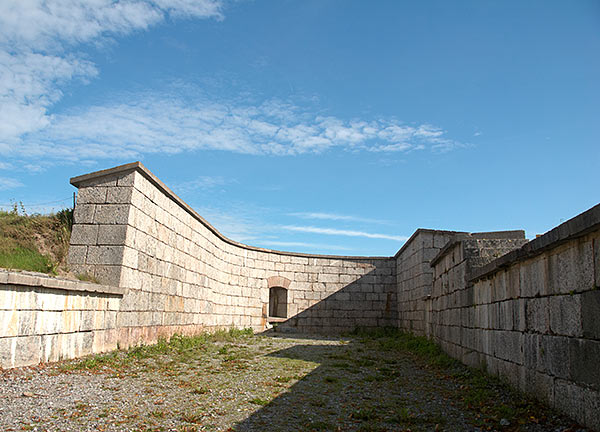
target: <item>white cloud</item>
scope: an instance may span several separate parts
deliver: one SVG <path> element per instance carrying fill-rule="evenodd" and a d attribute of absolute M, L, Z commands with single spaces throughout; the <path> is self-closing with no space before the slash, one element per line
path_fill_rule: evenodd
<path fill-rule="evenodd" d="M 47 110 L 62 97 L 61 87 L 74 79 L 87 80 L 96 76 L 98 72 L 94 64 L 82 56 L 76 49 L 79 44 L 92 42 L 101 43 L 115 35 L 120 36 L 143 30 L 170 17 L 212 17 L 221 18 L 220 2 L 216 0 L 154 0 L 150 1 L 130 0 L 3 0 L 0 5 L 0 89 L 0 150 L 16 143 L 23 134 L 41 129 L 53 121 Z"/>
<path fill-rule="evenodd" d="M 23 186 L 23 184 L 19 181 L 15 179 L 11 178 L 4 177 L 0 177 L 0 190 L 5 190 L 12 189 Z"/>
<path fill-rule="evenodd" d="M 280 228 L 291 231 L 330 235 L 334 235 L 356 237 L 363 237 L 368 238 L 392 240 L 401 242 L 406 241 L 409 237 L 366 232 L 351 230 L 346 230 L 308 226 L 303 226 L 287 225 Z"/>
<path fill-rule="evenodd" d="M 52 117 L 52 122 L 42 129 L 28 134 L 20 142 L 10 143 L 0 150 L 0 154 L 24 157 L 46 157 L 61 161 L 77 161 L 86 159 L 119 158 L 135 159 L 150 153 L 176 153 L 199 150 L 219 150 L 250 154 L 293 155 L 311 153 L 320 153 L 335 147 L 353 151 L 364 150 L 384 152 L 411 151 L 426 148 L 437 150 L 442 143 L 453 142 L 443 137 L 444 131 L 423 133 L 425 127 L 405 126 L 392 120 L 379 120 L 367 122 L 311 115 L 310 109 L 271 99 L 259 105 L 242 105 L 238 102 L 216 102 L 202 95 L 189 96 L 191 89 L 185 88 L 186 97 L 175 92 L 164 94 L 122 94 L 117 102 L 88 107 Z"/>
<path fill-rule="evenodd" d="M 355 249 L 336 245 L 302 242 L 284 241 L 262 241 L 262 244 L 272 247 L 295 248 L 318 249 L 346 251 L 351 251 Z"/>
<path fill-rule="evenodd" d="M 286 101 L 271 99 L 256 105 L 246 102 L 226 101 L 197 96 L 195 88 L 180 88 L 170 93 L 117 95 L 120 101 L 75 109 L 67 113 L 50 115 L 50 108 L 63 97 L 62 88 L 75 80 L 86 82 L 99 74 L 97 66 L 77 50 L 84 44 L 104 44 L 116 37 L 142 31 L 171 18 L 221 18 L 222 0 L 7 0 L 0 2 L 0 116 L 0 155 L 17 158 L 40 159 L 57 162 L 79 162 L 102 159 L 134 159 L 149 153 L 174 153 L 209 149 L 251 154 L 290 155 L 309 153 L 320 153 L 332 148 L 340 148 L 353 151 L 406 152 L 423 149 L 446 151 L 459 144 L 447 138 L 444 130 L 431 125 L 406 125 L 394 120 L 380 119 L 370 121 L 315 115 L 313 111 Z"/>
<path fill-rule="evenodd" d="M 332 220 L 335 221 L 346 221 L 359 222 L 372 223 L 385 224 L 389 222 L 380 220 L 360 217 L 351 215 L 344 215 L 331 213 L 317 212 L 295 212 L 288 215 L 304 219 Z"/>

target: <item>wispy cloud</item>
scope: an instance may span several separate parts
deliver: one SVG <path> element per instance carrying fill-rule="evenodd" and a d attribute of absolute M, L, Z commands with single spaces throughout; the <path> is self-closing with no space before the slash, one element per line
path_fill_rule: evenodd
<path fill-rule="evenodd" d="M 47 110 L 62 97 L 61 87 L 74 80 L 88 81 L 98 75 L 97 67 L 76 49 L 81 43 L 104 43 L 114 36 L 123 36 L 136 31 L 144 30 L 169 18 L 203 18 L 210 17 L 221 18 L 221 3 L 216 0 L 94 0 L 93 4 L 86 0 L 5 0 L 0 3 L 0 94 L 0 150 L 12 147 L 22 135 L 45 127 L 53 122 Z"/>
<path fill-rule="evenodd" d="M 7 190 L 17 188 L 23 186 L 23 184 L 19 181 L 15 179 L 11 178 L 4 177 L 0 177 L 0 190 Z"/>
<path fill-rule="evenodd" d="M 174 191 L 179 194 L 184 194 L 200 190 L 211 190 L 236 181 L 232 179 L 227 179 L 221 176 L 199 176 L 192 180 L 180 182 L 174 182 L 170 183 L 173 190 Z"/>
<path fill-rule="evenodd" d="M 351 251 L 355 249 L 351 248 L 337 245 L 328 244 L 312 243 L 304 242 L 282 241 L 268 241 L 262 241 L 262 245 L 263 244 L 270 247 L 280 248 L 298 248 L 313 249 L 330 250 L 347 251 Z"/>
<path fill-rule="evenodd" d="M 320 212 L 295 212 L 288 215 L 304 219 L 330 220 L 337 221 L 362 222 L 369 223 L 386 224 L 390 222 L 382 220 L 361 217 L 350 215 L 345 215 L 332 213 Z"/>
<path fill-rule="evenodd" d="M 313 115 L 314 109 L 302 107 L 278 100 L 268 100 L 256 105 L 245 105 L 237 101 L 215 102 L 209 98 L 198 95 L 188 99 L 174 92 L 169 94 L 142 94 L 124 95 L 118 99 L 124 101 L 89 107 L 53 117 L 53 121 L 43 129 L 27 135 L 17 143 L 0 146 L 0 153 L 29 157 L 46 157 L 64 161 L 77 161 L 82 159 L 121 158 L 136 158 L 149 153 L 176 153 L 200 150 L 218 150 L 249 154 L 292 155 L 323 152 L 335 147 L 350 151 L 383 151 L 394 152 L 428 148 L 436 152 L 445 140 L 442 130 L 432 131 L 430 126 L 408 126 L 394 120 L 382 119 L 365 122 Z"/>
<path fill-rule="evenodd" d="M 330 228 L 325 228 L 310 226 L 306 226 L 286 225 L 281 227 L 282 229 L 292 231 L 301 232 L 330 235 L 334 235 L 356 237 L 361 237 L 377 239 L 383 239 L 403 242 L 409 238 L 405 236 L 400 236 L 377 233 L 372 233 L 361 231 L 336 229 Z"/>
<path fill-rule="evenodd" d="M 347 119 L 323 114 L 320 110 L 277 99 L 264 100 L 257 103 L 246 100 L 225 100 L 199 95 L 198 89 L 181 88 L 162 93 L 121 94 L 94 106 L 81 107 L 62 114 L 50 114 L 52 106 L 62 98 L 62 89 L 75 80 L 86 82 L 97 77 L 101 71 L 79 50 L 84 45 L 101 45 L 123 36 L 148 29 L 169 19 L 190 18 L 222 18 L 222 0 L 94 0 L 93 6 L 86 0 L 7 0 L 0 3 L 0 116 L 0 155 L 29 159 L 43 159 L 56 162 L 79 162 L 102 159 L 133 159 L 149 153 L 175 153 L 202 150 L 218 150 L 249 154 L 292 155 L 323 152 L 335 148 L 351 151 L 389 152 L 408 152 L 421 150 L 446 151 L 461 145 L 450 138 L 445 130 L 429 124 L 405 124 L 395 118 Z"/>

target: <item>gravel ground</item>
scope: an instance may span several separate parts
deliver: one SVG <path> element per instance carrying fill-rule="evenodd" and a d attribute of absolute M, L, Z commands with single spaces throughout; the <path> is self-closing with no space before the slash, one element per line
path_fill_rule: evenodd
<path fill-rule="evenodd" d="M 264 336 L 224 333 L 200 338 L 180 338 L 167 343 L 73 361 L 35 367 L 0 371 L 0 429 L 6 431 L 30 430 L 41 431 L 379 431 L 479 431 L 488 430 L 541 432 L 546 431 L 567 432 L 586 431 L 573 422 L 523 398 L 492 379 L 450 362 L 432 363 L 427 356 L 406 349 L 393 337 L 332 338 Z"/>

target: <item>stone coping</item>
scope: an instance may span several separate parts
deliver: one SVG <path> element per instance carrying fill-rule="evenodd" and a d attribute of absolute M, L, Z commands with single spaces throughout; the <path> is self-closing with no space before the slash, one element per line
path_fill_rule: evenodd
<path fill-rule="evenodd" d="M 465 234 L 467 233 L 457 231 L 439 230 L 432 229 L 418 228 L 410 237 L 398 251 L 394 256 L 394 258 L 398 258 L 402 253 L 415 239 L 420 233 L 441 234 L 448 234 L 452 235 L 459 234 Z"/>
<path fill-rule="evenodd" d="M 481 267 L 472 271 L 469 282 L 473 283 L 515 263 L 537 256 L 568 241 L 585 235 L 596 230 L 600 229 L 600 204 L 599 204 L 565 222 L 537 238 L 532 240 L 521 247 L 512 251 Z"/>
<path fill-rule="evenodd" d="M 312 258 L 338 259 L 353 260 L 388 260 L 393 257 L 377 256 L 351 256 L 331 255 L 311 254 L 281 251 L 251 246 L 232 240 L 222 234 L 184 201 L 178 196 L 139 161 L 71 178 L 69 183 L 78 188 L 86 182 L 95 179 L 120 173 L 131 171 L 137 171 L 143 175 L 160 190 L 192 216 L 200 222 L 221 240 L 227 243 L 247 250 L 277 254 L 282 255 Z"/>
<path fill-rule="evenodd" d="M 430 262 L 430 266 L 433 267 L 459 242 L 471 240 L 493 240 L 516 239 L 516 240 L 525 239 L 525 234 L 524 230 L 511 230 L 507 231 L 482 232 L 474 233 L 457 233 L 439 252 Z"/>
<path fill-rule="evenodd" d="M 0 269 L 0 285 L 13 285 L 60 290 L 117 295 L 124 295 L 125 289 L 120 287 L 104 285 L 94 283 L 54 277 L 41 273 Z"/>

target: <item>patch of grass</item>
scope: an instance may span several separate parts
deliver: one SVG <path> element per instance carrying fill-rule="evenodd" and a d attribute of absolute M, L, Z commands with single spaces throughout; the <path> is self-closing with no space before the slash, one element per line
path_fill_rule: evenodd
<path fill-rule="evenodd" d="M 284 377 L 282 376 L 277 376 L 279 377 L 275 377 L 275 381 L 279 383 L 287 383 L 289 382 L 294 378 L 289 376 Z"/>
<path fill-rule="evenodd" d="M 323 378 L 326 383 L 336 383 L 340 380 L 336 377 L 332 376 L 327 376 Z"/>
<path fill-rule="evenodd" d="M 181 418 L 180 416 L 181 421 L 188 423 L 197 424 L 201 423 L 203 416 L 202 414 L 197 412 L 192 411 L 189 411 L 182 413 Z"/>
<path fill-rule="evenodd" d="M 357 328 L 350 334 L 357 337 L 364 343 L 368 345 L 374 345 L 374 348 L 384 351 L 405 351 L 410 353 L 432 366 L 439 368 L 449 368 L 458 364 L 457 360 L 453 359 L 443 352 L 439 346 L 427 338 L 413 335 L 409 333 L 405 333 L 395 328 L 387 327 L 373 329 L 367 329 Z"/>
<path fill-rule="evenodd" d="M 77 279 L 81 281 L 86 282 L 96 283 L 96 284 L 100 283 L 98 279 L 95 276 L 87 274 L 87 273 L 76 274 Z"/>
<path fill-rule="evenodd" d="M 192 395 L 193 394 L 200 395 L 205 394 L 209 392 L 209 389 L 203 386 L 198 386 L 191 390 Z"/>
<path fill-rule="evenodd" d="M 333 425 L 329 423 L 321 421 L 315 421 L 306 425 L 306 429 L 309 431 L 330 431 L 335 429 Z"/>
<path fill-rule="evenodd" d="M 351 417 L 354 419 L 364 421 L 377 419 L 377 413 L 375 409 L 371 407 L 365 407 L 359 409 L 351 414 Z"/>
<path fill-rule="evenodd" d="M 268 404 L 269 404 L 270 401 L 266 399 L 263 399 L 259 397 L 257 397 L 250 400 L 248 401 L 251 403 L 257 405 L 264 406 Z"/>
<path fill-rule="evenodd" d="M 198 357 L 209 350 L 214 339 L 221 339 L 225 337 L 232 341 L 238 338 L 245 338 L 253 331 L 244 329 L 245 330 L 228 331 L 217 335 L 206 333 L 190 336 L 173 335 L 169 340 L 159 339 L 157 343 L 152 345 L 142 345 L 131 348 L 127 351 L 116 351 L 106 354 L 101 354 L 85 357 L 81 359 L 63 363 L 60 367 L 62 371 L 91 370 L 109 369 L 121 371 L 135 363 L 143 369 L 160 369 L 169 375 L 177 375 L 182 373 L 181 366 L 190 362 L 197 361 Z M 243 361 L 234 359 L 224 361 L 225 367 L 240 369 L 244 369 L 249 366 Z M 129 372 L 135 375 L 135 370 Z M 244 356 L 250 355 L 244 352 Z M 162 360 L 166 356 L 168 360 Z"/>
<path fill-rule="evenodd" d="M 41 254 L 34 250 L 25 248 L 19 245 L 14 245 L 6 250 L 0 251 L 0 267 L 10 269 L 17 269 L 52 274 L 56 273 L 56 267 L 49 257 Z"/>
<path fill-rule="evenodd" d="M 65 209 L 55 214 L 45 215 L 34 214 L 29 216 L 23 206 L 15 205 L 11 211 L 0 211 L 0 267 L 46 273 L 51 274 L 56 274 L 59 267 L 64 266 L 68 249 L 72 226 L 72 209 Z"/>

